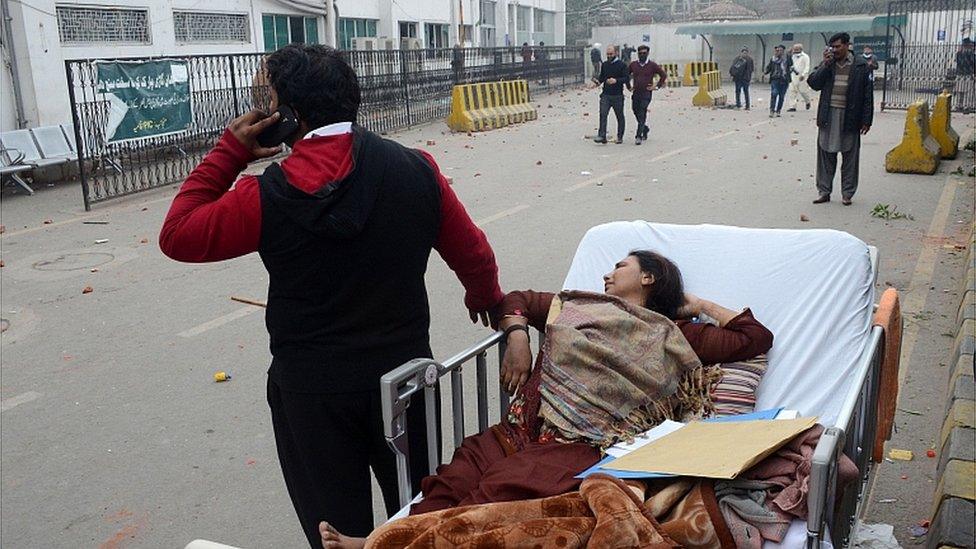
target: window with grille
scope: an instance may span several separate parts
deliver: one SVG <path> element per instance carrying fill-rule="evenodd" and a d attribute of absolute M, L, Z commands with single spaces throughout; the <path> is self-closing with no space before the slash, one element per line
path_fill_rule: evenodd
<path fill-rule="evenodd" d="M 150 44 L 151 40 L 148 10 L 144 9 L 104 8 L 67 6 L 56 6 L 60 41 L 65 44 L 129 43 Z"/>
<path fill-rule="evenodd" d="M 173 18 L 175 37 L 178 42 L 187 43 L 250 43 L 250 27 L 248 14 L 215 13 L 180 11 L 173 11 Z"/>

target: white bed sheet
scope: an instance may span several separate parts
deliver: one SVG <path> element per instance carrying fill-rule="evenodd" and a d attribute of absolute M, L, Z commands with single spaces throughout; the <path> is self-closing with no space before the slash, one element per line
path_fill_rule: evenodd
<path fill-rule="evenodd" d="M 854 382 L 853 370 L 868 342 L 874 296 L 873 275 L 867 244 L 846 233 L 832 230 L 753 229 L 710 225 L 676 225 L 636 221 L 607 223 L 590 229 L 580 241 L 563 288 L 603 292 L 602 276 L 633 249 L 651 249 L 673 260 L 681 270 L 687 291 L 733 309 L 751 308 L 755 316 L 774 333 L 774 345 L 769 354 L 769 367 L 758 389 L 756 409 L 783 407 L 818 416 L 822 424 L 830 425 L 837 419 L 845 397 Z"/>

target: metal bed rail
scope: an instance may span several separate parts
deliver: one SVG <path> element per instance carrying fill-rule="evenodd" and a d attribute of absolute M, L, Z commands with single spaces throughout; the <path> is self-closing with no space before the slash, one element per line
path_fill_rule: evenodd
<path fill-rule="evenodd" d="M 875 325 L 871 330 L 868 343 L 855 369 L 855 386 L 848 394 L 840 415 L 833 426 L 826 428 L 817 445 L 812 460 L 808 497 L 807 548 L 819 548 L 828 534 L 834 547 L 845 547 L 855 522 L 865 489 L 873 471 L 872 452 L 877 429 L 880 370 L 882 357 L 883 329 Z M 841 454 L 847 455 L 857 467 L 859 474 L 858 481 L 838 495 L 837 477 L 838 460 Z"/>
<path fill-rule="evenodd" d="M 387 373 L 380 379 L 384 433 L 385 437 L 396 457 L 399 501 L 401 509 L 413 499 L 413 494 L 409 472 L 409 448 L 406 411 L 414 394 L 424 391 L 426 407 L 427 450 L 430 473 L 434 474 L 439 461 L 437 428 L 436 397 L 435 390 L 443 376 L 451 375 L 451 394 L 453 421 L 453 439 L 455 448 L 460 446 L 465 436 L 462 366 L 473 359 L 476 366 L 478 427 L 480 433 L 489 427 L 488 408 L 487 354 L 492 347 L 498 347 L 498 361 L 499 367 L 505 350 L 504 333 L 496 332 L 441 363 L 429 358 L 414 359 Z M 508 394 L 499 386 L 500 413 L 505 413 L 508 403 Z"/>

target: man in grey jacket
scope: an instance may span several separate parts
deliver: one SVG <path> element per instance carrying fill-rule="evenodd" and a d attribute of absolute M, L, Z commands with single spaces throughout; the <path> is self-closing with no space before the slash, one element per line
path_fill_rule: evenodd
<path fill-rule="evenodd" d="M 821 92 L 816 121 L 818 128 L 816 184 L 819 195 L 813 202 L 817 204 L 829 202 L 837 165 L 837 154 L 842 153 L 843 161 L 841 173 L 842 201 L 843 205 L 851 205 L 851 200 L 857 189 L 858 180 L 860 137 L 869 131 L 873 121 L 873 83 L 867 63 L 861 56 L 854 56 L 850 51 L 850 36 L 846 33 L 838 33 L 831 37 L 822 62 L 807 78 L 810 88 Z"/>

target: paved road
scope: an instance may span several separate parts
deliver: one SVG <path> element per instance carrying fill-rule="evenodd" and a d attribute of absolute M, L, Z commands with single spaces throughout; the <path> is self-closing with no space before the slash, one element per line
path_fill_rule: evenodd
<path fill-rule="evenodd" d="M 175 188 L 169 187 L 81 212 L 78 188 L 61 184 L 30 197 L 5 193 L 0 209 L 7 232 L 2 236 L 2 317 L 11 323 L 2 336 L 2 470 L 0 474 L 3 547 L 175 547 L 199 536 L 247 547 L 298 547 L 304 542 L 280 477 L 264 393 L 268 341 L 259 309 L 230 301 L 230 295 L 264 298 L 267 278 L 256 255 L 214 265 L 180 265 L 162 256 L 154 240 Z M 690 108 L 691 89 L 659 93 L 652 106 L 650 141 L 644 145 L 596 145 L 583 138 L 595 130 L 595 92 L 574 90 L 537 99 L 541 118 L 536 122 L 477 135 L 445 135 L 441 124 L 418 128 L 392 136 L 404 144 L 430 149 L 495 248 L 505 289 L 558 289 L 580 236 L 594 224 L 623 219 L 791 228 L 836 228 L 878 246 L 882 256 L 879 284 L 905 291 L 907 375 L 903 407 L 923 415 L 899 414 L 897 444 L 924 452 L 936 434 L 945 384 L 946 356 L 964 255 L 951 246 L 962 242 L 973 213 L 973 182 L 947 173 L 959 163 L 949 161 L 937 175 L 924 177 L 885 174 L 882 156 L 902 136 L 903 114 L 879 114 L 863 145 L 861 187 L 853 207 L 812 205 L 815 131 L 812 111 L 768 120 L 760 104 L 755 112 Z M 899 500 L 870 506 L 869 520 L 892 522 L 903 541 L 908 523 L 928 513 L 935 463 L 922 458 L 908 464 L 884 464 L 874 498 Z M 427 276 L 433 312 L 432 343 L 442 357 L 486 333 L 468 324 L 459 283 L 435 254 Z M 868 215 L 875 203 L 893 204 L 914 219 L 883 221 Z M 233 381 L 216 385 L 210 378 L 216 369 L 232 372 Z M 972 134 L 972 121 L 956 120 L 961 135 Z"/>

